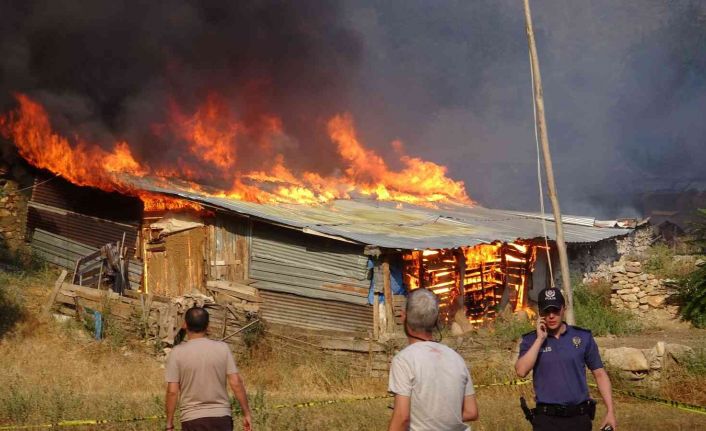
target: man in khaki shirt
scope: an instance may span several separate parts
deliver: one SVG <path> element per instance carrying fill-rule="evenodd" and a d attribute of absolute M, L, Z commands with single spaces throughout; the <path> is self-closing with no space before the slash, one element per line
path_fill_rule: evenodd
<path fill-rule="evenodd" d="M 233 427 L 230 401 L 225 383 L 229 384 L 244 413 L 243 426 L 244 430 L 250 430 L 252 421 L 245 388 L 228 345 L 223 342 L 207 339 L 206 333 L 210 317 L 205 309 L 193 306 L 185 314 L 185 323 L 188 341 L 177 346 L 172 350 L 167 360 L 166 371 L 167 390 L 166 401 L 167 431 L 174 429 L 173 422 L 177 401 L 180 400 L 181 414 L 180 418 L 183 431 L 232 431 Z"/>

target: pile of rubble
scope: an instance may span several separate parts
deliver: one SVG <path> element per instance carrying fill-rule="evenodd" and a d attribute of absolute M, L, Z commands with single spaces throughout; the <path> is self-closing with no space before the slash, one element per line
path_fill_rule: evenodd
<path fill-rule="evenodd" d="M 647 318 L 668 319 L 674 319 L 678 313 L 678 306 L 670 304 L 669 300 L 676 292 L 666 283 L 655 276 L 644 271 L 639 261 L 621 261 L 615 263 L 610 270 L 612 274 L 611 280 L 612 284 L 611 305 L 617 309 L 629 310 Z"/>

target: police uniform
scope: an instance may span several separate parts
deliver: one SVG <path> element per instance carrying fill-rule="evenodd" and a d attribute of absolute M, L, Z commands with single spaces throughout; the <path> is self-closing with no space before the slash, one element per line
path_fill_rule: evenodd
<path fill-rule="evenodd" d="M 537 403 L 532 424 L 535 431 L 551 430 L 590 431 L 593 416 L 595 412 L 595 402 L 591 399 L 586 378 L 586 368 L 592 371 L 603 367 L 598 348 L 590 330 L 565 324 L 565 331 L 557 338 L 549 334 L 540 349 L 533 370 L 533 382 Z M 526 353 L 537 339 L 536 330 L 522 336 L 519 354 L 520 358 Z M 540 296 L 540 309 L 545 309 L 542 305 Z"/>

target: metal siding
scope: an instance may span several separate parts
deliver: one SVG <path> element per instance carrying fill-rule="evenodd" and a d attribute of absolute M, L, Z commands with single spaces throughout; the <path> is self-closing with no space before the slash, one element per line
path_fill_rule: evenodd
<path fill-rule="evenodd" d="M 266 321 L 278 324 L 289 325 L 307 329 L 358 332 L 366 334 L 372 330 L 373 321 L 372 306 L 364 305 L 358 305 L 342 302 L 308 298 L 290 294 L 262 290 L 261 294 L 264 300 L 261 307 L 263 317 Z"/>
<path fill-rule="evenodd" d="M 39 229 L 59 235 L 94 248 L 100 247 L 108 243 L 121 241 L 124 233 L 125 237 L 125 246 L 130 247 L 136 247 L 137 227 L 118 223 L 106 220 L 63 211 L 61 209 L 34 205 L 30 203 L 28 210 L 28 233 Z"/>
<path fill-rule="evenodd" d="M 253 230 L 251 256 L 250 278 L 256 281 L 255 286 L 260 289 L 292 293 L 308 297 L 341 301 L 363 305 L 367 303 L 367 290 L 369 286 L 367 264 L 367 258 L 363 255 L 360 245 L 353 245 L 307 235 L 297 232 L 264 224 L 256 224 Z"/>

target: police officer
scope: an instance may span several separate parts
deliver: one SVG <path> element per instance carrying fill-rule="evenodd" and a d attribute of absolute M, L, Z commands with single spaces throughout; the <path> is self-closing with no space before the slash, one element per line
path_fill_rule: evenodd
<path fill-rule="evenodd" d="M 586 366 L 592 371 L 607 411 L 601 425 L 601 429 L 616 429 L 616 421 L 611 391 L 611 382 L 601 360 L 598 348 L 590 331 L 566 324 L 563 320 L 565 309 L 564 297 L 559 289 L 547 288 L 539 292 L 538 302 L 539 316 L 536 330 L 522 336 L 519 354 L 515 367 L 518 376 L 523 378 L 533 370 L 533 383 L 536 396 L 536 408 L 526 413 L 531 421 L 534 431 L 552 430 L 557 431 L 590 431 L 596 403 L 590 397 L 586 377 Z"/>

